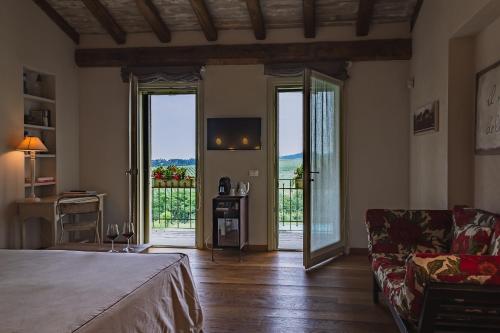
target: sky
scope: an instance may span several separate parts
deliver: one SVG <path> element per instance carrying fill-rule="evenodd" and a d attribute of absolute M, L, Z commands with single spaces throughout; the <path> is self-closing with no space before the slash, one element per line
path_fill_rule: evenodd
<path fill-rule="evenodd" d="M 193 93 L 184 95 L 155 95 L 151 96 L 151 111 L 152 143 L 151 147 L 152 153 L 152 159 L 187 159 L 195 157 L 196 105 L 196 97 Z M 298 153 L 302 152 L 302 92 L 281 92 L 279 95 L 279 108 L 278 112 L 279 124 L 279 152 L 280 156 Z"/>

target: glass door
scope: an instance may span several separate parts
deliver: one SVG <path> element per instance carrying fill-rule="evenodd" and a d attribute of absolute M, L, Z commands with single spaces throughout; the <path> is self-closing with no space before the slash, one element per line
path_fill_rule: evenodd
<path fill-rule="evenodd" d="M 345 230 L 342 211 L 342 194 L 341 145 L 341 105 L 342 85 L 340 81 L 318 72 L 306 69 L 304 76 L 304 214 L 304 267 L 308 269 L 343 253 L 345 245 Z"/>

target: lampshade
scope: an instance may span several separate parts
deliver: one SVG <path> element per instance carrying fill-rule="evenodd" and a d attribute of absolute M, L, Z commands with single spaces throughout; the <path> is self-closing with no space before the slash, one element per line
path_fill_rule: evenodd
<path fill-rule="evenodd" d="M 21 151 L 28 151 L 43 152 L 47 152 L 48 150 L 47 148 L 39 138 L 35 136 L 26 136 L 16 149 L 16 150 Z"/>

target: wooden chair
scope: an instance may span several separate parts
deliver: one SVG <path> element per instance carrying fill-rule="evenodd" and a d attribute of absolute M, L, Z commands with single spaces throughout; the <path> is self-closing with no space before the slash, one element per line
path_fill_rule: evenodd
<path fill-rule="evenodd" d="M 58 243 L 59 244 L 63 243 L 64 232 L 87 231 L 94 231 L 95 235 L 95 242 L 101 243 L 101 239 L 99 233 L 100 214 L 99 213 L 100 200 L 98 196 L 94 195 L 88 196 L 63 196 L 58 199 L 57 204 L 57 214 L 60 225 L 60 235 Z M 82 222 L 80 217 L 85 217 Z"/>

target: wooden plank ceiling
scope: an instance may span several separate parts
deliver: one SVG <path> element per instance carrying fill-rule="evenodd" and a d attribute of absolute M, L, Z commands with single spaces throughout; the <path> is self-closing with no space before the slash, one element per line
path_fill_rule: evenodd
<path fill-rule="evenodd" d="M 316 27 L 343 25 L 352 25 L 359 35 L 368 35 L 371 24 L 398 22 L 409 22 L 415 18 L 415 10 L 420 0 L 146 0 L 33 0 L 39 5 L 43 3 L 55 11 L 49 15 L 54 21 L 54 14 L 60 14 L 58 26 L 64 21 L 79 34 L 110 34 L 118 44 L 125 42 L 127 33 L 154 32 L 162 43 L 170 41 L 170 31 L 202 31 L 208 40 L 217 40 L 217 32 L 221 30 L 235 30 L 248 29 L 254 31 L 256 39 L 265 39 L 266 33 L 269 29 L 289 28 L 302 28 L 306 38 L 314 38 Z"/>

